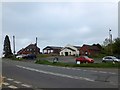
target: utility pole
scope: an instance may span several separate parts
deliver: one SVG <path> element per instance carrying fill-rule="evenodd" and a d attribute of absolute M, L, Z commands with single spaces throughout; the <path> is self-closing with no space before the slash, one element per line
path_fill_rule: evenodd
<path fill-rule="evenodd" d="M 112 38 L 111 29 L 109 29 L 109 41 L 110 45 L 111 55 L 113 54 L 112 51 Z"/>
<path fill-rule="evenodd" d="M 36 50 L 36 56 L 38 51 L 37 48 L 37 36 L 36 39 L 36 48 L 35 52 Z"/>
<path fill-rule="evenodd" d="M 13 36 L 13 53 L 15 57 L 15 36 Z"/>

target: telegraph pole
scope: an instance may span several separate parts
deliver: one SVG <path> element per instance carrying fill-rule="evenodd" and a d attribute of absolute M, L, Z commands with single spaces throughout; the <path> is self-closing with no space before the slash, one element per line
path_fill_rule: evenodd
<path fill-rule="evenodd" d="M 15 57 L 15 36 L 13 36 L 13 53 Z"/>
<path fill-rule="evenodd" d="M 37 36 L 36 39 L 36 56 L 37 54 L 37 50 L 38 52 L 37 47 Z"/>
<path fill-rule="evenodd" d="M 109 40 L 111 52 L 111 56 L 112 54 L 112 38 L 111 29 L 109 29 Z"/>

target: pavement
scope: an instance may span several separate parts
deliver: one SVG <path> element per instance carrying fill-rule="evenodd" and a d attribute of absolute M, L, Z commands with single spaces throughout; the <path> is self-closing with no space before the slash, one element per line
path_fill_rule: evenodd
<path fill-rule="evenodd" d="M 3 72 L 2 73 L 5 78 L 5 82 L 3 84 L 2 88 L 32 88 L 36 90 L 43 90 L 46 88 L 118 88 L 119 83 L 118 82 L 118 69 L 108 69 L 90 68 L 74 68 L 62 67 L 45 65 L 35 64 L 30 62 L 26 62 L 7 60 L 3 60 L 2 65 L 3 69 L 2 67 Z"/>

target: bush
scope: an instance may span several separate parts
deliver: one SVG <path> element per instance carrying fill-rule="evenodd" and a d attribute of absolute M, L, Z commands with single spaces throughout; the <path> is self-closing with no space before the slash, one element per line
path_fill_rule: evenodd
<path fill-rule="evenodd" d="M 96 55 L 91 55 L 88 57 L 93 58 L 102 58 L 106 56 L 106 54 L 94 54 Z"/>

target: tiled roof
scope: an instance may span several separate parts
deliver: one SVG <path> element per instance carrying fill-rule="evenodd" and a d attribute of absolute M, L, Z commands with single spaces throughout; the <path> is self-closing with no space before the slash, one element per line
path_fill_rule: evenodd
<path fill-rule="evenodd" d="M 83 46 L 85 46 L 92 50 L 98 50 L 100 49 L 96 46 L 92 45 L 88 45 L 84 44 Z"/>
<path fill-rule="evenodd" d="M 68 49 L 73 51 L 77 51 L 69 47 L 65 47 L 61 50 Z"/>
<path fill-rule="evenodd" d="M 78 49 L 80 49 L 82 47 L 78 46 L 72 46 Z"/>
<path fill-rule="evenodd" d="M 48 46 L 43 49 L 43 50 L 48 48 L 55 49 L 62 49 L 62 47 L 52 46 Z"/>

